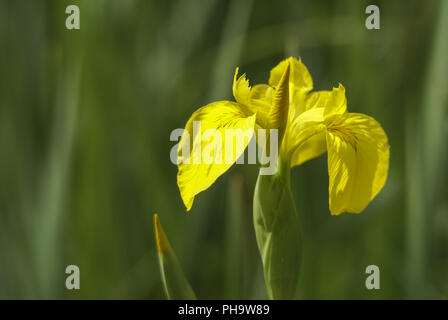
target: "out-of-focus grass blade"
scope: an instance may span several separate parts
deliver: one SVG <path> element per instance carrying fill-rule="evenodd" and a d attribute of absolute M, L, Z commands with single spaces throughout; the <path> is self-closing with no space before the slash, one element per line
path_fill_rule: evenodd
<path fill-rule="evenodd" d="M 418 122 L 408 119 L 407 141 L 408 181 L 408 223 L 407 232 L 409 251 L 408 256 L 410 269 L 409 298 L 427 298 L 424 285 L 426 281 L 428 265 L 427 261 L 430 256 L 428 252 L 428 238 L 432 217 L 438 208 L 437 197 L 443 179 L 445 167 L 443 165 L 446 154 L 446 141 L 445 120 L 448 97 L 448 62 L 446 58 L 448 54 L 448 44 L 446 40 L 446 33 L 448 29 L 448 2 L 440 0 L 439 15 L 435 26 L 432 47 L 430 52 L 426 74 L 421 110 L 422 114 Z"/>
<path fill-rule="evenodd" d="M 154 214 L 154 229 L 157 248 L 162 279 L 168 299 L 175 300 L 189 300 L 196 299 L 196 296 L 192 289 L 183 272 L 176 256 L 171 246 L 161 225 L 157 214 Z"/>
<path fill-rule="evenodd" d="M 244 1 L 234 0 L 230 3 L 222 33 L 218 53 L 212 73 L 212 79 L 209 99 L 222 99 L 227 93 L 226 81 L 232 78 L 235 71 L 235 67 L 240 64 L 240 56 L 246 40 L 247 30 L 252 10 L 253 0 Z"/>
<path fill-rule="evenodd" d="M 425 82 L 422 111 L 424 154 L 424 170 L 425 178 L 427 183 L 426 190 L 428 205 L 432 206 L 435 200 L 436 191 L 442 182 L 444 157 L 446 154 L 446 134 L 445 125 L 447 112 L 448 94 L 448 42 L 446 41 L 448 29 L 448 3 L 445 1 L 440 1 L 439 6 L 439 14 L 438 21 L 435 27 L 433 42 Z"/>
<path fill-rule="evenodd" d="M 229 299 L 240 299 L 242 294 L 244 280 L 242 276 L 243 247 L 242 240 L 242 229 L 243 201 L 242 196 L 243 190 L 243 178 L 239 175 L 235 175 L 230 178 L 227 202 L 228 208 L 226 214 L 226 275 L 225 291 Z"/>
<path fill-rule="evenodd" d="M 52 138 L 46 166 L 43 170 L 40 192 L 37 207 L 38 214 L 35 226 L 35 239 L 33 243 L 41 297 L 48 298 L 55 294 L 57 286 L 54 275 L 61 262 L 57 244 L 61 236 L 61 222 L 64 212 L 64 205 L 69 190 L 70 168 L 77 122 L 79 90 L 81 71 L 81 58 L 74 58 L 60 77 L 64 79 L 58 93 L 56 111 Z"/>

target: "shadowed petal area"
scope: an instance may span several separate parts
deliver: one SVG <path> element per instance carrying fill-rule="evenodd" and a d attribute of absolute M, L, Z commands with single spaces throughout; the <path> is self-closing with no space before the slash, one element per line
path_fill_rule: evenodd
<path fill-rule="evenodd" d="M 325 153 L 327 147 L 326 144 L 326 137 L 325 132 L 322 131 L 314 135 L 308 139 L 296 149 L 292 155 L 291 162 L 291 167 L 297 166 L 307 161 L 317 157 Z"/>
<path fill-rule="evenodd" d="M 389 162 L 389 146 L 386 134 L 376 120 L 366 115 L 353 113 L 347 113 L 329 120 L 326 138 L 327 142 L 329 181 L 329 204 L 331 214 L 336 215 L 345 212 L 357 213 L 361 212 L 383 187 L 387 177 Z"/>
<path fill-rule="evenodd" d="M 325 152 L 327 147 L 326 142 L 326 134 L 316 126 L 315 131 L 311 126 L 315 126 L 323 122 L 326 117 L 338 114 L 342 114 L 346 112 L 346 104 L 345 89 L 341 84 L 336 88 L 331 91 L 319 91 L 308 93 L 305 103 L 304 111 L 293 120 L 291 127 L 291 140 L 293 140 L 292 147 L 292 152 L 291 167 L 299 165 L 307 161 L 319 156 Z M 302 139 L 305 135 L 306 140 Z"/>

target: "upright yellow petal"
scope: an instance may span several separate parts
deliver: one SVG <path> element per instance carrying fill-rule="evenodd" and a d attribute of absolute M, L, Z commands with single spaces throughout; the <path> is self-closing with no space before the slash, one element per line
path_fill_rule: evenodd
<path fill-rule="evenodd" d="M 252 112 L 257 113 L 257 118 L 256 123 L 262 128 L 267 128 L 269 127 L 271 107 L 273 103 L 275 93 L 275 89 L 265 84 L 258 84 L 251 88 L 248 105 L 249 108 Z"/>
<path fill-rule="evenodd" d="M 274 90 L 272 87 L 263 84 L 257 85 L 252 88 L 249 86 L 249 82 L 244 74 L 238 77 L 239 68 L 236 68 L 234 76 L 233 89 L 233 94 L 237 102 L 242 105 L 251 112 L 257 114 L 256 121 L 259 126 L 263 128 L 267 128 L 269 124 L 269 114 L 273 100 Z"/>
<path fill-rule="evenodd" d="M 249 97 L 251 89 L 250 90 L 249 82 L 246 78 L 245 74 L 241 75 L 238 79 L 238 76 L 239 68 L 236 68 L 234 76 L 233 89 L 233 94 L 235 99 L 238 103 L 247 105 L 249 101 Z"/>
<path fill-rule="evenodd" d="M 387 136 L 378 122 L 374 119 L 366 115 L 353 113 L 347 113 L 340 116 L 335 116 L 327 120 L 327 144 L 329 179 L 329 203 L 331 214 L 337 215 L 343 212 L 360 213 L 383 187 L 387 177 L 389 162 L 389 146 Z"/>
<path fill-rule="evenodd" d="M 197 110 L 190 118 L 187 123 L 178 148 L 178 168 L 177 183 L 184 203 L 188 211 L 191 209 L 195 196 L 212 185 L 218 177 L 230 168 L 244 151 L 251 139 L 254 133 L 256 115 L 250 113 L 240 104 L 228 101 L 221 101 L 212 103 Z M 235 136 L 225 134 L 232 133 L 226 129 L 232 129 Z"/>
<path fill-rule="evenodd" d="M 275 67 L 270 71 L 269 85 L 273 87 L 277 87 L 288 65 L 290 65 L 291 71 L 290 78 L 291 90 L 293 91 L 298 90 L 296 91 L 308 92 L 312 90 L 313 86 L 313 82 L 310 74 L 308 70 L 301 60 L 293 57 L 290 57 L 280 62 L 276 67 Z"/>
<path fill-rule="evenodd" d="M 278 84 L 288 65 L 290 65 L 291 70 L 289 80 L 290 84 L 289 93 L 290 109 L 289 107 L 290 118 L 293 118 L 304 111 L 304 103 L 306 96 L 313 88 L 313 82 L 310 74 L 307 68 L 300 60 L 291 57 L 284 60 L 271 70 L 270 74 L 269 83 L 270 86 L 277 88 Z"/>
<path fill-rule="evenodd" d="M 346 112 L 347 106 L 347 102 L 345 94 L 345 89 L 340 83 L 338 87 L 339 88 L 335 88 L 331 91 L 318 91 L 312 92 L 306 97 L 305 106 L 305 111 L 314 108 L 325 108 L 324 115 L 326 117 L 335 114 L 342 114 Z"/>
<path fill-rule="evenodd" d="M 269 114 L 270 123 L 269 128 L 278 129 L 279 131 L 279 143 L 281 143 L 284 132 L 285 132 L 288 118 L 289 104 L 289 85 L 290 67 L 288 63 L 281 78 L 275 91 L 273 102 Z"/>

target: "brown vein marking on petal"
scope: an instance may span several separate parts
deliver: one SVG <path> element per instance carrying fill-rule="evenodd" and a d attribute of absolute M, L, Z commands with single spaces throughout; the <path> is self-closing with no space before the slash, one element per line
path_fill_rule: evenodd
<path fill-rule="evenodd" d="M 350 129 L 341 127 L 329 127 L 327 131 L 336 135 L 341 139 L 352 146 L 356 153 L 358 150 L 358 138 Z"/>

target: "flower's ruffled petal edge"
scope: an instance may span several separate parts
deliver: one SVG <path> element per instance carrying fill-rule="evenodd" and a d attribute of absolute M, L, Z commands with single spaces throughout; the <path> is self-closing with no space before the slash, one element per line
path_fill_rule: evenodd
<path fill-rule="evenodd" d="M 236 68 L 234 76 L 233 89 L 233 93 L 235 100 L 246 108 L 250 112 L 257 114 L 256 121 L 257 125 L 262 128 L 267 128 L 269 125 L 269 114 L 274 95 L 274 88 L 264 84 L 255 85 L 253 88 L 251 88 L 245 74 L 238 77 L 239 68 Z"/>
<path fill-rule="evenodd" d="M 248 105 L 248 104 L 250 97 L 251 89 L 249 83 L 249 82 L 246 78 L 246 74 L 244 74 L 239 77 L 238 76 L 239 68 L 237 67 L 234 74 L 233 89 L 232 87 L 234 97 L 237 102 L 244 105 Z"/>

